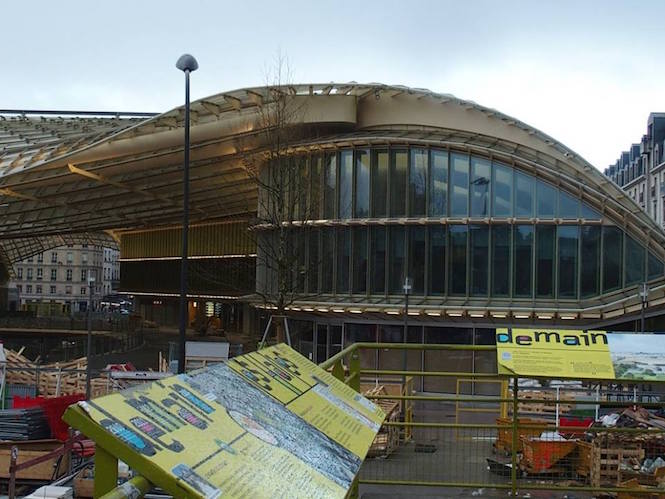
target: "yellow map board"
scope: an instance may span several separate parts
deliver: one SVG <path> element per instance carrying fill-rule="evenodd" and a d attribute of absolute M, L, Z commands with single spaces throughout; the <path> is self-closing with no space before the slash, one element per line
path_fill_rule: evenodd
<path fill-rule="evenodd" d="M 599 331 L 530 329 L 496 329 L 497 355 L 499 374 L 514 374 L 524 376 L 583 379 L 613 379 L 615 374 L 609 347 L 607 333 Z"/>
<path fill-rule="evenodd" d="M 345 496 L 384 417 L 379 408 L 353 391 L 348 392 L 344 385 L 285 345 L 276 346 L 238 357 L 229 362 L 133 388 L 81 404 L 89 416 L 112 437 L 123 442 L 137 458 L 128 463 L 149 481 L 172 491 L 175 483 L 194 497 L 260 498 L 264 497 L 341 498 Z M 152 473 L 156 465 L 162 472 Z"/>
<path fill-rule="evenodd" d="M 290 410 L 335 441 L 362 459 L 368 450 L 367 442 L 371 442 L 378 431 L 385 416 L 380 408 L 373 404 L 349 387 L 296 352 L 285 345 L 281 344 L 233 359 L 228 363 L 229 367 L 240 374 L 249 382 L 283 404 Z"/>

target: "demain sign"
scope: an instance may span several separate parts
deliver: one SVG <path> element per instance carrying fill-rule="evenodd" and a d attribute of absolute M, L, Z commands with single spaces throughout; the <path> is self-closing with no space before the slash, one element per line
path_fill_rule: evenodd
<path fill-rule="evenodd" d="M 569 347 L 601 345 L 608 345 L 607 333 L 600 331 L 577 331 L 555 330 L 515 330 L 515 335 L 512 328 L 507 330 L 499 330 L 496 335 L 496 339 L 497 345 L 506 345 L 531 346 L 553 344 L 561 344 Z"/>

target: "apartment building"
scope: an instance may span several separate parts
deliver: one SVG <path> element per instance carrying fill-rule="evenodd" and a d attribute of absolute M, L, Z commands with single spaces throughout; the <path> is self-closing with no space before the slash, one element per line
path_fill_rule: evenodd
<path fill-rule="evenodd" d="M 665 227 L 665 113 L 651 113 L 648 118 L 647 132 L 642 138 L 640 143 L 632 144 L 628 150 L 622 152 L 616 163 L 605 169 L 604 174 L 624 190 L 631 198 L 637 202 L 648 215 L 662 227 Z"/>
<path fill-rule="evenodd" d="M 16 287 L 19 295 L 21 310 L 35 311 L 39 315 L 66 315 L 87 311 L 89 295 L 92 291 L 92 301 L 93 309 L 97 309 L 103 296 L 116 290 L 119 276 L 118 250 L 85 244 L 77 244 L 54 248 L 32 256 L 17 263 L 14 267 L 14 276 L 11 285 Z M 91 289 L 90 281 L 92 277 L 95 282 Z"/>

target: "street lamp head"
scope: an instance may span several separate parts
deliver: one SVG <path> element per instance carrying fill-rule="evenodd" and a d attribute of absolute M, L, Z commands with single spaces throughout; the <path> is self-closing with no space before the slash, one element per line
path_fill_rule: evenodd
<path fill-rule="evenodd" d="M 183 54 L 176 63 L 176 67 L 182 71 L 187 73 L 187 71 L 192 72 L 198 69 L 198 64 L 196 60 L 192 55 L 188 54 Z"/>

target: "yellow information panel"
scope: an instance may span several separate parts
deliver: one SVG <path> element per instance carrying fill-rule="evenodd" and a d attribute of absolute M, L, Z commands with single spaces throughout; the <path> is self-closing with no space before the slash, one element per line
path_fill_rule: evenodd
<path fill-rule="evenodd" d="M 505 328 L 496 330 L 497 357 L 500 374 L 514 374 L 522 376 L 535 376 L 552 378 L 646 380 L 665 381 L 665 338 L 657 334 L 642 334 L 594 331 L 540 329 L 509 329 Z"/>
<path fill-rule="evenodd" d="M 285 345 L 279 345 L 238 357 L 227 363 L 176 376 L 82 403 L 88 415 L 114 438 L 118 439 L 143 458 L 136 462 L 149 462 L 167 473 L 151 477 L 150 466 L 136 470 L 155 485 L 168 486 L 158 482 L 164 475 L 192 494 L 205 498 L 260 498 L 265 497 L 344 498 L 385 416 L 379 408 Z"/>

